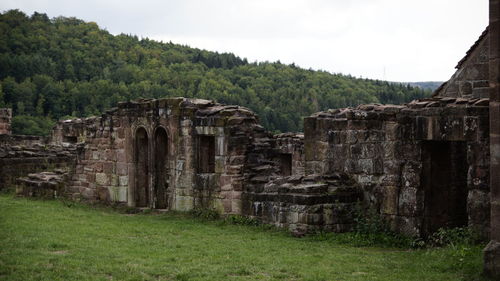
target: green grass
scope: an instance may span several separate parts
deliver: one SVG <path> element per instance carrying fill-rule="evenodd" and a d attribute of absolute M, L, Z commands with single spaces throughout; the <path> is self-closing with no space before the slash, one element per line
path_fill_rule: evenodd
<path fill-rule="evenodd" d="M 256 226 L 234 225 L 217 221 L 204 221 L 181 214 L 143 214 L 127 215 L 106 208 L 75 204 L 68 205 L 60 201 L 17 199 L 9 195 L 0 195 L 0 280 L 385 280 L 437 280 L 481 280 L 481 246 L 413 250 L 369 247 L 356 247 L 348 243 L 339 243 L 343 239 L 294 238 L 285 232 Z"/>

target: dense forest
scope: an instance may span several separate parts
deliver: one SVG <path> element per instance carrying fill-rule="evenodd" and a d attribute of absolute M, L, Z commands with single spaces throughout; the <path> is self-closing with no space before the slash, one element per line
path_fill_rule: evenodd
<path fill-rule="evenodd" d="M 97 115 L 121 101 L 139 98 L 153 98 L 178 96 L 211 99 L 223 103 L 247 106 L 258 114 L 263 125 L 271 131 L 302 131 L 302 117 L 321 110 L 351 106 L 363 103 L 401 103 L 429 95 L 429 91 L 403 84 L 356 78 L 351 76 L 304 69 L 278 62 L 267 62 L 251 63 L 230 53 L 217 53 L 172 43 L 165 43 L 123 34 L 115 36 L 99 28 L 96 23 L 65 17 L 48 18 L 46 14 L 34 12 L 30 17 L 17 9 L 0 13 L 0 107 L 13 107 L 13 132 L 20 134 L 47 134 L 56 119 Z"/>

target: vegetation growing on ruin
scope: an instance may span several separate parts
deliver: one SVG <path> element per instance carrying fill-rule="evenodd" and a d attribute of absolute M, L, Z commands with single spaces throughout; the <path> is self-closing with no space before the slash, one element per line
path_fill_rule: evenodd
<path fill-rule="evenodd" d="M 180 213 L 158 214 L 130 214 L 114 211 L 108 208 L 93 207 L 71 202 L 18 199 L 5 194 L 0 197 L 0 280 L 385 280 L 440 280 L 483 280 L 480 275 L 483 245 L 463 247 L 453 245 L 440 248 L 411 250 L 399 248 L 361 247 L 344 239 L 352 234 L 333 234 L 300 238 L 294 238 L 284 231 L 251 225 L 236 218 L 225 220 L 204 220 Z"/>
<path fill-rule="evenodd" d="M 50 19 L 44 14 L 38 13 L 28 16 L 17 10 L 0 13 L 0 106 L 12 107 L 15 115 L 13 126 L 14 133 L 34 134 L 48 134 L 47 126 L 40 125 L 36 128 L 38 117 L 45 116 L 52 120 L 70 116 L 79 117 L 97 115 L 120 102 L 140 98 L 154 98 L 178 96 L 212 99 L 222 103 L 247 106 L 258 114 L 263 125 L 271 131 L 302 131 L 302 118 L 320 110 L 350 106 L 367 103 L 401 103 L 426 96 L 431 92 L 402 84 L 358 78 L 346 75 L 303 69 L 292 64 L 286 65 L 279 62 L 269 62 L 251 63 L 232 54 L 211 52 L 169 42 L 165 43 L 123 34 L 114 36 L 94 23 L 73 18 L 59 17 Z"/>

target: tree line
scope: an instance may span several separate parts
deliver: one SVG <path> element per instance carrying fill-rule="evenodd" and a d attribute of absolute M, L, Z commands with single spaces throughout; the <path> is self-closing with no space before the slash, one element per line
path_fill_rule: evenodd
<path fill-rule="evenodd" d="M 292 64 L 288 65 L 277 62 L 250 62 L 231 53 L 211 52 L 169 42 L 160 42 L 127 34 L 113 35 L 98 27 L 96 23 L 83 21 L 72 17 L 58 17 L 50 19 L 46 14 L 36 12 L 29 16 L 18 10 L 10 10 L 0 14 L 0 107 L 13 107 L 14 116 L 12 125 L 14 133 L 43 135 L 48 133 L 55 120 L 63 118 L 98 115 L 122 101 L 144 98 L 155 98 L 181 96 L 211 99 L 221 103 L 244 105 L 257 113 L 264 127 L 275 132 L 302 131 L 302 118 L 320 110 L 352 106 L 364 103 L 391 103 L 398 104 L 430 95 L 430 91 L 417 88 L 404 84 L 375 80 L 356 78 L 352 76 L 300 68 Z"/>

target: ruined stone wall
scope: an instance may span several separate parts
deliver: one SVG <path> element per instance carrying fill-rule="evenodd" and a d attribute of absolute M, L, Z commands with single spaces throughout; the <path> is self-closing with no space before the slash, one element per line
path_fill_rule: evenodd
<path fill-rule="evenodd" d="M 438 97 L 451 97 L 474 98 L 489 98 L 489 76 L 488 63 L 489 53 L 489 29 L 487 28 L 469 50 L 464 58 L 460 61 L 456 67 L 457 71 L 452 76 L 449 80 L 442 85 L 434 92 L 433 96 Z"/>
<path fill-rule="evenodd" d="M 279 227 L 286 228 L 295 233 L 301 233 L 321 231 L 328 231 L 343 232 L 351 230 L 354 224 L 354 212 L 356 204 L 361 198 L 360 189 L 347 174 L 332 174 L 327 176 L 312 175 L 308 176 L 301 176 L 279 177 L 260 185 L 253 183 L 252 187 L 243 194 L 244 201 L 242 214 Z"/>
<path fill-rule="evenodd" d="M 35 136 L 0 135 L 0 189 L 7 188 L 13 188 L 17 183 L 17 178 L 26 176 L 30 173 L 60 169 L 71 170 L 76 162 L 76 156 L 77 152 L 76 147 L 65 147 L 54 145 L 48 145 L 47 138 Z"/>
<path fill-rule="evenodd" d="M 302 235 L 307 232 L 322 231 L 334 231 L 339 232 L 351 230 L 354 223 L 353 210 L 360 197 L 359 188 L 348 175 L 342 173 L 332 174 L 326 176 L 318 175 L 304 176 L 303 135 L 289 133 L 272 136 L 266 132 L 254 133 L 249 146 L 244 167 L 244 191 L 242 195 L 242 210 L 241 214 L 278 227 L 286 228 L 298 235 Z"/>
<path fill-rule="evenodd" d="M 394 230 L 414 235 L 424 235 L 434 230 L 440 224 L 446 224 L 446 220 L 459 224 L 464 220 L 470 225 L 477 226 L 482 232 L 487 233 L 488 203 L 488 183 L 489 151 L 483 148 L 488 147 L 488 100 L 468 99 L 437 98 L 420 101 L 415 101 L 406 106 L 362 105 L 355 109 L 332 110 L 318 113 L 305 119 L 305 167 L 307 175 L 315 174 L 326 175 L 342 172 L 351 176 L 362 188 L 366 205 L 377 210 L 389 220 Z M 458 197 L 456 201 L 445 209 L 440 209 L 434 205 L 443 204 L 435 200 L 448 196 Z M 451 218 L 448 210 L 463 209 L 463 213 L 453 213 Z M 456 179 L 457 183 L 451 183 L 452 189 L 446 190 L 446 181 L 451 182 Z M 467 163 L 463 167 L 455 163 Z M 441 174 L 439 167 L 446 172 Z"/>
<path fill-rule="evenodd" d="M 73 197 L 126 204 L 133 207 L 181 210 L 210 207 L 224 214 L 242 214 L 282 227 L 300 231 L 323 230 L 346 231 L 354 224 L 352 212 L 357 201 L 361 200 L 387 218 L 394 230 L 414 235 L 427 235 L 439 227 L 471 225 L 486 233 L 488 229 L 488 166 L 488 105 L 487 99 L 436 98 L 413 102 L 405 106 L 362 105 L 355 109 L 332 110 L 315 114 L 305 120 L 305 135 L 285 134 L 275 136 L 264 130 L 253 113 L 243 107 L 222 105 L 205 100 L 172 98 L 159 100 L 144 100 L 122 103 L 101 117 L 59 122 L 54 131 L 53 140 L 56 144 L 69 146 L 75 143 L 83 147 L 67 192 Z"/>
<path fill-rule="evenodd" d="M 3 134 L 11 134 L 11 128 L 12 110 L 9 108 L 0 108 L 0 135 Z"/>
<path fill-rule="evenodd" d="M 276 141 L 276 145 L 279 150 L 278 161 L 281 167 L 281 174 L 285 176 L 292 175 L 304 175 L 305 172 L 304 167 L 304 135 L 297 133 L 284 133 L 282 134 L 275 135 Z"/>
<path fill-rule="evenodd" d="M 495 35 L 489 43 L 489 67 L 490 99 L 490 142 L 491 164 L 490 169 L 491 199 L 491 240 L 483 251 L 484 255 L 484 274 L 490 276 L 494 280 L 500 280 L 500 173 L 498 173 L 500 166 L 500 43 L 498 40 L 500 32 L 500 0 L 489 0 L 489 28 L 492 35 Z"/>
<path fill-rule="evenodd" d="M 244 168 L 248 148 L 256 133 L 265 131 L 257 122 L 255 115 L 247 109 L 237 106 L 225 106 L 204 100 L 177 98 L 158 100 L 144 100 L 135 102 L 121 103 L 119 107 L 106 113 L 102 117 L 68 122 L 60 122 L 54 132 L 53 140 L 62 144 L 66 140 L 84 142 L 84 156 L 79 159 L 72 183 L 68 190 L 73 196 L 93 200 L 121 202 L 130 206 L 180 210 L 190 210 L 194 208 L 213 208 L 223 213 L 241 213 L 241 193 L 243 192 Z"/>

